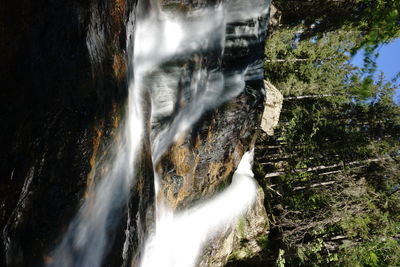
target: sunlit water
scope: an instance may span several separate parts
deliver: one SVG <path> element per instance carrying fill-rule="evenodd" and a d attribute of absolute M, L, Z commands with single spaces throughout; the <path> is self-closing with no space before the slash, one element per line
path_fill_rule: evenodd
<path fill-rule="evenodd" d="M 159 206 L 159 217 L 157 221 L 155 232 L 148 238 L 144 250 L 144 254 L 141 265 L 143 267 L 155 267 L 159 266 L 168 267 L 184 267 L 195 266 L 201 253 L 203 246 L 212 238 L 221 231 L 235 224 L 240 215 L 246 212 L 255 201 L 257 190 L 251 169 L 251 164 L 253 156 L 253 151 L 245 153 L 233 177 L 231 185 L 218 195 L 198 205 L 187 210 L 175 213 L 160 205 Z"/>
<path fill-rule="evenodd" d="M 157 164 L 161 157 L 180 137 L 184 136 L 206 111 L 214 108 L 241 93 L 245 86 L 245 82 L 252 79 L 260 79 L 260 74 L 254 71 L 259 63 L 227 69 L 222 66 L 221 59 L 227 49 L 251 45 L 252 40 L 256 40 L 265 29 L 260 26 L 259 18 L 268 12 L 269 1 L 259 0 L 232 0 L 216 6 L 191 11 L 184 14 L 173 12 L 163 12 L 158 8 L 157 1 L 153 0 L 150 10 L 139 2 L 136 12 L 131 14 L 127 26 L 127 50 L 129 65 L 129 96 L 126 117 L 121 128 L 118 141 L 108 150 L 108 160 L 97 168 L 107 170 L 86 200 L 70 226 L 62 241 L 53 254 L 54 261 L 50 266 L 100 266 L 104 257 L 113 241 L 113 233 L 121 217 L 128 200 L 130 188 L 135 185 L 135 163 L 143 136 L 143 119 L 142 96 L 147 89 L 150 94 L 152 107 L 152 121 L 154 131 L 151 135 L 153 164 Z M 202 249 L 208 241 L 220 231 L 233 225 L 240 215 L 247 211 L 255 200 L 256 188 L 251 170 L 252 153 L 247 151 L 233 177 L 231 185 L 219 195 L 185 211 L 173 212 L 164 202 L 156 203 L 156 215 L 155 230 L 150 232 L 146 242 L 142 245 L 141 267 L 184 267 L 195 266 Z M 155 190 L 158 195 L 160 174 L 155 173 Z M 230 23 L 242 22 L 243 26 L 229 27 Z M 246 27 L 245 21 L 253 21 L 254 27 Z M 161 123 L 163 118 L 168 118 L 167 123 Z M 209 58 L 214 58 L 215 62 L 208 62 Z M 92 45 L 89 49 L 100 49 Z M 147 16 L 139 16 L 142 12 Z"/>

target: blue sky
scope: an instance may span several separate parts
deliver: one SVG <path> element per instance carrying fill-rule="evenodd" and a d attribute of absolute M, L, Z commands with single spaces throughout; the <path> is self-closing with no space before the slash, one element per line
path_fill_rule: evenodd
<path fill-rule="evenodd" d="M 390 80 L 394 78 L 396 74 L 400 71 L 400 38 L 387 45 L 381 46 L 379 52 L 379 56 L 377 60 L 378 69 L 377 73 L 378 75 L 381 71 L 385 73 L 386 80 Z M 355 55 L 351 61 L 354 65 L 361 66 L 363 65 L 363 52 L 361 51 Z M 400 91 L 398 88 L 395 98 L 396 103 L 400 104 Z"/>

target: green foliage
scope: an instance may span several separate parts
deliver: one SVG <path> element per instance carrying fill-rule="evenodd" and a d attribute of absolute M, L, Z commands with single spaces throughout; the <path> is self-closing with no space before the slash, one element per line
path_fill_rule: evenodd
<path fill-rule="evenodd" d="M 281 244 L 274 250 L 277 266 L 400 266 L 400 107 L 393 102 L 393 95 L 398 86 L 399 72 L 397 80 L 387 81 L 382 73 L 378 79 L 372 79 L 376 69 L 377 52 L 382 44 L 387 44 L 400 35 L 399 1 L 393 0 L 310 0 L 288 1 L 278 0 L 273 3 L 283 12 L 280 28 L 272 33 L 267 41 L 265 66 L 266 76 L 283 94 L 285 98 L 279 126 L 272 137 L 263 137 L 259 143 L 260 149 L 256 150 L 256 174 L 267 189 L 266 207 L 280 237 Z M 360 48 L 365 51 L 364 67 L 359 68 L 350 64 L 349 60 Z M 264 179 L 265 174 L 270 174 L 268 179 Z"/>
<path fill-rule="evenodd" d="M 246 224 L 245 217 L 241 216 L 239 219 L 238 226 L 238 230 L 241 238 L 244 238 L 245 236 L 245 230 Z"/>
<path fill-rule="evenodd" d="M 400 247 L 398 241 L 391 239 L 375 238 L 373 239 L 354 246 L 354 244 L 345 245 L 340 249 L 338 265 L 345 266 L 367 266 L 371 267 L 392 266 L 400 266 Z"/>
<path fill-rule="evenodd" d="M 314 0 L 308 1 L 302 0 L 296 1 L 278 0 L 274 3 L 283 13 L 283 17 L 281 22 L 284 26 L 295 27 L 302 27 L 303 29 L 298 37 L 302 39 L 312 38 L 317 39 L 322 38 L 328 33 L 343 30 L 350 32 L 356 32 L 360 34 L 357 43 L 351 48 L 350 52 L 353 56 L 357 51 L 365 50 L 363 73 L 367 75 L 360 90 L 361 95 L 365 98 L 369 96 L 368 88 L 371 83 L 373 75 L 376 70 L 376 60 L 379 54 L 379 47 L 383 44 L 387 44 L 400 36 L 400 1 L 396 0 L 348 0 L 344 1 L 328 0 Z"/>
<path fill-rule="evenodd" d="M 362 42 L 359 47 L 364 47 L 362 46 L 371 47 L 370 50 L 375 48 L 371 48 L 382 44 L 386 44 L 395 38 L 400 36 L 400 29 L 399 24 L 400 18 L 399 14 L 400 8 L 400 2 L 396 0 L 362 0 L 364 1 L 359 1 L 367 6 L 366 7 L 363 12 L 365 17 L 360 23 L 360 28 L 365 32 L 365 36 Z"/>
<path fill-rule="evenodd" d="M 267 76 L 276 86 L 282 90 L 283 94 L 292 96 L 314 94 L 342 94 L 346 92 L 347 85 L 349 78 L 348 73 L 355 68 L 346 62 L 350 59 L 348 51 L 355 46 L 359 37 L 359 33 L 355 32 L 341 31 L 324 34 L 321 38 L 315 39 L 314 37 L 299 40 L 298 36 L 304 29 L 300 27 L 294 28 L 285 28 L 273 33 L 271 37 L 267 41 L 265 54 L 267 59 L 265 63 L 265 68 Z"/>
<path fill-rule="evenodd" d="M 269 248 L 270 244 L 269 240 L 267 235 L 263 235 L 257 238 L 257 243 L 263 250 L 264 248 L 264 250 Z"/>
<path fill-rule="evenodd" d="M 284 102 L 280 125 L 276 130 L 276 136 L 262 141 L 273 149 L 262 152 L 263 161 L 269 164 L 257 164 L 258 168 L 257 173 L 266 173 L 283 172 L 283 174 L 262 182 L 268 184 L 274 184 L 274 189 L 284 196 L 279 198 L 272 191 L 270 199 L 271 204 L 267 206 L 272 219 L 277 221 L 282 237 L 282 248 L 286 253 L 277 255 L 280 262 L 284 261 L 287 266 L 397 266 L 398 256 L 388 257 L 386 253 L 399 255 L 394 245 L 400 233 L 400 196 L 388 192 L 400 184 L 399 171 L 400 163 L 398 159 L 400 152 L 400 108 L 393 103 L 393 94 L 396 87 L 393 83 L 385 81 L 384 76 L 369 85 L 367 98 L 359 92 L 362 85 L 361 73 L 348 68 L 337 82 L 341 86 L 335 94 L 325 91 L 329 95 L 306 98 L 291 98 Z M 289 83 L 272 68 L 271 75 L 285 94 L 294 95 L 301 93 L 283 88 Z M 323 84 L 317 79 L 303 80 L 305 86 L 302 93 L 317 94 L 317 85 Z M 305 61 L 293 66 L 288 61 L 287 66 L 289 73 L 299 68 L 298 64 L 309 64 Z M 292 77 L 298 80 L 303 78 L 296 73 Z M 266 62 L 278 65 L 285 62 Z M 327 61 L 319 64 L 331 64 Z M 278 49 L 280 54 L 285 54 Z"/>
<path fill-rule="evenodd" d="M 284 254 L 285 256 L 285 251 L 281 249 L 279 249 L 279 253 L 277 261 L 277 267 L 285 267 L 285 261 Z"/>

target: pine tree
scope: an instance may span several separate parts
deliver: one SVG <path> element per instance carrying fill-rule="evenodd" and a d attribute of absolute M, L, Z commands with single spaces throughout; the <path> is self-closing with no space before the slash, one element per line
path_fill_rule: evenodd
<path fill-rule="evenodd" d="M 268 40 L 266 46 L 266 58 L 265 65 L 266 75 L 277 87 L 286 96 L 322 95 L 326 94 L 335 95 L 343 95 L 347 93 L 348 83 L 351 83 L 349 73 L 356 68 L 348 63 L 350 56 L 349 51 L 359 42 L 360 32 L 353 32 L 341 31 L 324 34 L 322 38 L 317 39 L 313 38 L 303 39 L 299 39 L 299 35 L 302 31 L 301 27 L 294 28 L 282 29 L 272 34 Z"/>
<path fill-rule="evenodd" d="M 399 214 L 395 207 L 400 207 L 397 185 L 400 189 L 400 181 L 398 170 L 400 166 L 400 107 L 394 104 L 392 96 L 396 87 L 382 80 L 373 85 L 373 96 L 366 100 L 357 100 L 357 96 L 349 97 L 347 102 L 334 96 L 330 97 L 285 100 L 280 127 L 276 131 L 276 136 L 269 138 L 265 137 L 260 143 L 256 152 L 258 160 L 257 173 L 268 193 L 270 204 L 269 210 L 281 235 L 282 245 L 281 249 L 285 250 L 285 260 L 288 266 L 397 266 L 400 252 L 397 241 L 400 230 L 398 220 Z M 397 255 L 390 258 L 386 253 Z"/>

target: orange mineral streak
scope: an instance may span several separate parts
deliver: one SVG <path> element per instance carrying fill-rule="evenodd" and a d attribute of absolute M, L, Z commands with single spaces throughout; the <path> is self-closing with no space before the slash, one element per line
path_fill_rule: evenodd
<path fill-rule="evenodd" d="M 114 114 L 112 118 L 112 120 L 113 128 L 116 129 L 119 127 L 120 121 L 120 116 L 118 110 L 118 105 L 114 102 L 112 105 L 113 114 Z"/>
<path fill-rule="evenodd" d="M 112 13 L 113 18 L 115 22 L 122 23 L 123 21 L 123 16 L 125 12 L 125 0 L 114 0 L 114 3 Z"/>
<path fill-rule="evenodd" d="M 161 183 L 163 184 L 162 189 L 166 185 L 166 189 L 163 194 L 159 194 L 158 201 L 163 201 L 162 198 L 166 198 L 165 205 L 166 203 L 170 208 L 175 209 L 177 204 L 189 194 L 191 188 L 192 182 L 189 178 L 193 169 L 189 164 L 191 157 L 191 152 L 185 144 L 184 145 L 185 138 L 181 136 L 177 141 L 175 145 L 171 148 L 168 154 L 168 159 L 170 159 L 172 164 L 175 168 L 174 173 L 179 176 L 183 177 L 183 185 L 179 190 L 178 195 L 174 194 L 175 189 L 173 187 L 171 182 L 164 185 L 165 181 L 169 181 L 173 179 L 171 174 L 168 174 L 162 179 Z M 159 173 L 163 173 L 160 164 L 158 168 Z"/>
<path fill-rule="evenodd" d="M 198 135 L 195 139 L 192 147 L 185 143 L 184 138 L 180 138 L 174 146 L 170 150 L 168 156 L 174 169 L 172 172 L 166 173 L 161 182 L 164 189 L 163 193 L 159 195 L 158 201 L 162 201 L 162 198 L 166 198 L 164 202 L 172 209 L 176 209 L 179 204 L 185 202 L 185 199 L 193 197 L 196 180 L 196 175 L 207 176 L 202 178 L 200 187 L 206 188 L 205 194 L 212 194 L 220 190 L 221 183 L 225 184 L 229 184 L 233 173 L 244 153 L 243 145 L 240 143 L 237 144 L 234 150 L 227 158 L 222 161 L 212 161 L 208 163 L 207 173 L 203 174 L 198 174 L 198 169 L 201 158 L 201 154 L 209 152 L 213 150 L 213 144 L 214 138 L 211 125 L 209 126 L 207 135 L 205 138 L 205 143 L 202 147 L 201 137 Z M 183 178 L 181 187 L 177 190 L 173 181 L 175 174 Z M 164 173 L 160 164 L 157 167 L 158 173 Z"/>
<path fill-rule="evenodd" d="M 127 72 L 126 66 L 126 62 L 124 58 L 119 54 L 115 54 L 113 57 L 113 64 L 114 76 L 115 76 L 117 80 L 122 81 L 126 76 L 126 70 Z"/>
<path fill-rule="evenodd" d="M 114 0 L 112 5 L 111 14 L 112 21 L 111 25 L 112 33 L 112 43 L 114 48 L 119 47 L 119 42 L 120 38 L 119 38 L 124 28 L 124 22 L 123 20 L 125 12 L 125 7 L 126 5 L 125 0 Z M 127 64 L 125 58 L 119 49 L 113 49 L 115 52 L 113 56 L 113 62 L 112 66 L 114 71 L 114 75 L 117 80 L 121 81 L 125 79 L 126 75 L 127 67 L 126 69 Z"/>
<path fill-rule="evenodd" d="M 113 3 L 111 12 L 112 22 L 112 28 L 114 33 L 113 37 L 114 36 L 113 40 L 116 44 L 118 41 L 118 36 L 120 35 L 122 28 L 123 24 L 123 20 L 125 12 L 125 8 L 126 4 L 125 5 L 125 0 L 114 0 Z"/>
<path fill-rule="evenodd" d="M 176 174 L 180 176 L 184 176 L 187 175 L 190 169 L 190 165 L 188 163 L 188 157 L 190 153 L 190 152 L 187 147 L 183 146 L 175 146 L 171 149 L 170 158 L 176 168 Z"/>
<path fill-rule="evenodd" d="M 212 143 L 213 139 L 212 126 L 210 126 L 208 128 L 207 137 L 207 141 L 210 145 Z"/>
<path fill-rule="evenodd" d="M 220 178 L 221 170 L 224 165 L 222 162 L 211 162 L 209 165 L 208 169 L 209 171 L 208 175 L 209 177 L 209 183 L 212 184 L 216 183 L 219 179 Z"/>
<path fill-rule="evenodd" d="M 43 259 L 44 263 L 46 264 L 50 264 L 54 263 L 54 259 L 52 257 L 45 255 L 44 254 Z"/>
<path fill-rule="evenodd" d="M 101 141 L 102 133 L 102 129 L 104 124 L 105 123 L 101 122 L 100 127 L 95 129 L 96 134 L 93 139 L 92 143 L 93 147 L 93 152 L 91 157 L 89 161 L 91 168 L 91 170 L 88 176 L 86 186 L 85 196 L 86 200 L 89 197 L 90 193 L 93 189 L 94 179 L 96 171 L 95 164 L 96 166 L 96 160 L 99 148 Z"/>
<path fill-rule="evenodd" d="M 194 149 L 195 148 L 197 150 L 201 149 L 200 148 L 201 142 L 200 135 L 197 135 L 195 141 Z"/>

